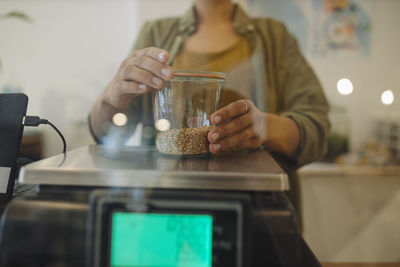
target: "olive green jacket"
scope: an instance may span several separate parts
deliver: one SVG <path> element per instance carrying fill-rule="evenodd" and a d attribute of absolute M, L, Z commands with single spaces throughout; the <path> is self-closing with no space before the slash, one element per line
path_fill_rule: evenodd
<path fill-rule="evenodd" d="M 329 107 L 318 79 L 302 55 L 296 41 L 289 33 L 283 24 L 268 18 L 249 18 L 239 6 L 235 6 L 233 20 L 234 30 L 248 40 L 252 53 L 251 62 L 254 72 L 255 83 L 256 105 L 261 111 L 274 113 L 290 117 L 298 124 L 300 131 L 300 143 L 297 155 L 294 159 L 283 159 L 283 162 L 292 167 L 296 168 L 321 158 L 327 150 L 327 138 L 330 126 L 327 117 Z M 133 50 L 154 46 L 168 51 L 170 56 L 169 63 L 172 63 L 187 39 L 196 29 L 196 16 L 194 6 L 180 18 L 167 18 L 145 23 L 134 46 Z M 133 114 L 143 122 L 147 131 L 153 124 L 153 119 L 150 95 L 145 95 L 142 99 L 136 100 L 132 107 L 134 109 Z M 151 134 L 144 134 L 144 138 L 151 137 Z"/>

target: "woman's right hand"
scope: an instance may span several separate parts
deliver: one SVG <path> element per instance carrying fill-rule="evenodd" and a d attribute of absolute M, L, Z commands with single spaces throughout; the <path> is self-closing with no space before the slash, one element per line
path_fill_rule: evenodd
<path fill-rule="evenodd" d="M 174 76 L 174 71 L 172 67 L 167 65 L 166 63 L 169 57 L 168 52 L 158 48 L 150 47 L 134 51 L 131 55 L 122 62 L 118 71 L 103 93 L 103 100 L 114 108 L 123 110 L 128 107 L 130 102 L 134 97 L 148 92 L 152 90 L 160 90 L 163 88 L 164 82 L 170 79 Z"/>

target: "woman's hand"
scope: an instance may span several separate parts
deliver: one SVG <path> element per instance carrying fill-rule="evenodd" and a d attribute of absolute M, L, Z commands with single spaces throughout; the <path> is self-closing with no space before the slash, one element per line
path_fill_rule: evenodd
<path fill-rule="evenodd" d="M 167 65 L 166 63 L 169 57 L 168 53 L 164 50 L 154 47 L 150 47 L 135 51 L 127 58 L 123 61 L 118 71 L 113 79 L 107 87 L 103 94 L 103 101 L 115 108 L 121 109 L 127 108 L 133 97 L 143 94 L 153 89 L 160 90 L 163 86 L 165 81 L 171 79 L 174 74 L 173 68 Z"/>
<path fill-rule="evenodd" d="M 266 114 L 259 111 L 253 103 L 253 102 L 247 99 L 243 99 L 232 103 L 217 111 L 211 116 L 211 123 L 217 126 L 208 133 L 208 139 L 210 143 L 209 147 L 210 153 L 215 153 L 229 150 L 233 150 L 249 148 L 256 148 L 263 144 L 267 140 Z"/>
<path fill-rule="evenodd" d="M 229 150 L 234 150 L 250 148 L 257 148 L 262 145 L 269 150 L 276 152 L 289 157 L 294 156 L 298 149 L 300 137 L 299 129 L 294 120 L 288 117 L 281 116 L 274 114 L 260 112 L 253 103 L 253 102 L 247 99 L 243 99 L 232 103 L 212 114 L 211 119 L 211 123 L 217 126 L 208 133 L 208 139 L 210 143 L 209 149 L 212 154 Z"/>
<path fill-rule="evenodd" d="M 103 138 L 108 133 L 105 127 L 105 123 L 111 121 L 113 114 L 120 112 L 124 112 L 129 106 L 133 98 L 148 92 L 153 89 L 160 90 L 163 86 L 165 81 L 174 77 L 174 72 L 172 68 L 166 64 L 169 57 L 168 53 L 164 50 L 157 48 L 151 47 L 135 51 L 129 57 L 124 60 L 115 76 L 94 104 L 91 110 L 90 117 L 90 124 L 94 135 L 99 139 Z"/>

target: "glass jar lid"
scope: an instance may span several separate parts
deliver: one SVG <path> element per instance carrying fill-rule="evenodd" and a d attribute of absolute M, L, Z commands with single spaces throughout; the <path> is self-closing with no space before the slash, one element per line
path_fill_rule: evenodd
<path fill-rule="evenodd" d="M 176 70 L 174 74 L 174 78 L 171 80 L 177 79 L 181 80 L 186 78 L 193 79 L 199 79 L 203 78 L 208 79 L 213 79 L 226 80 L 227 76 L 227 74 L 221 72 L 203 71 L 180 70 Z"/>

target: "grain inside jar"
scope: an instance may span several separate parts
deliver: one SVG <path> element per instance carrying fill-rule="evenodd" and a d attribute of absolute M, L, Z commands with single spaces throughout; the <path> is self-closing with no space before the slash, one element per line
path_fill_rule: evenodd
<path fill-rule="evenodd" d="M 210 126 L 204 126 L 204 127 L 173 129 L 158 133 L 156 141 L 156 145 L 159 151 L 163 153 L 169 154 L 184 155 L 195 155 L 204 154 L 209 152 L 209 143 L 207 137 L 208 132 L 214 127 Z"/>

